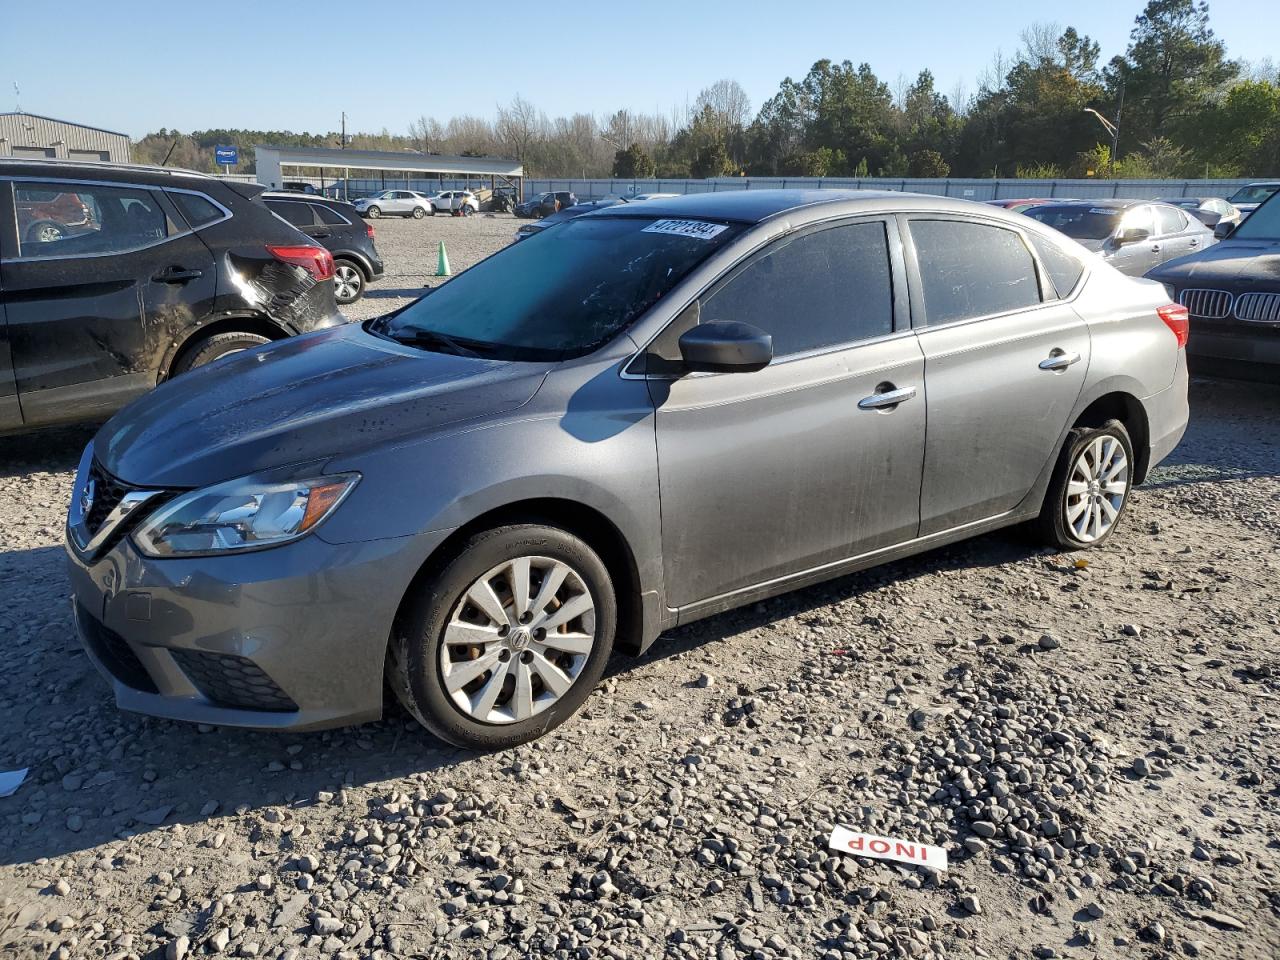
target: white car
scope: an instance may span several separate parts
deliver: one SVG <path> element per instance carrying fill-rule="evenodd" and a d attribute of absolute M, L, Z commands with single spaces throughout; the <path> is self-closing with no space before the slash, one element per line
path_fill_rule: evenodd
<path fill-rule="evenodd" d="M 434 210 L 449 213 L 460 209 L 465 217 L 479 212 L 480 206 L 479 201 L 472 192 L 465 190 L 451 190 L 441 192 L 430 197 L 429 201 Z"/>
<path fill-rule="evenodd" d="M 423 194 L 415 191 L 401 189 L 397 190 L 388 189 L 372 196 L 355 201 L 354 206 L 362 216 L 373 219 L 388 215 L 399 216 L 410 216 L 418 220 L 434 213 L 432 200 Z"/>

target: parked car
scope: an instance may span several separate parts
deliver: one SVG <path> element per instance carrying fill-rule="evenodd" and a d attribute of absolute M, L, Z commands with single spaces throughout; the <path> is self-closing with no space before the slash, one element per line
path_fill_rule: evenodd
<path fill-rule="evenodd" d="M 90 230 L 94 224 L 92 212 L 86 203 L 76 194 L 54 190 L 29 189 L 24 192 L 24 198 L 18 204 L 16 212 L 19 220 L 23 225 L 23 239 L 42 242 L 55 241 Z"/>
<path fill-rule="evenodd" d="M 624 202 L 619 198 L 614 197 L 577 204 L 533 222 L 521 225 L 517 230 L 515 236 L 516 241 L 523 240 L 559 223 L 576 218 L 590 212 Z"/>
<path fill-rule="evenodd" d="M 1280 193 L 1267 200 L 1214 247 L 1158 266 L 1148 276 L 1165 284 L 1189 311 L 1191 328 L 1188 352 L 1194 371 L 1273 382 L 1280 380 L 1280 274 L 1275 265 L 1280 262 Z"/>
<path fill-rule="evenodd" d="M 360 215 L 372 219 L 376 219 L 382 216 L 403 216 L 421 219 L 434 213 L 431 199 L 424 194 L 409 190 L 385 190 L 368 197 L 356 200 L 353 205 Z"/>
<path fill-rule="evenodd" d="M 479 201 L 471 191 L 463 190 L 448 190 L 434 195 L 429 198 L 432 208 L 432 212 L 441 212 L 450 213 L 454 211 L 461 211 L 464 216 L 470 216 L 479 212 L 480 206 Z"/>
<path fill-rule="evenodd" d="M 628 202 L 638 202 L 656 199 L 664 199 L 677 196 L 680 194 L 670 193 L 640 193 L 622 198 Z"/>
<path fill-rule="evenodd" d="M 541 194 L 527 201 L 516 205 L 515 210 L 516 216 L 522 218 L 541 218 L 575 205 L 578 201 L 574 193 L 566 191 Z"/>
<path fill-rule="evenodd" d="M 987 204 L 1009 210 L 1013 212 L 1022 212 L 1031 207 L 1048 203 L 1054 203 L 1054 199 L 1040 198 L 1025 198 L 1021 199 L 1001 199 L 982 201 Z"/>
<path fill-rule="evenodd" d="M 494 192 L 489 202 L 488 206 L 491 211 L 503 213 L 512 212 L 516 203 L 516 195 L 513 188 L 497 188 Z"/>
<path fill-rule="evenodd" d="M 285 181 L 282 185 L 281 190 L 287 192 L 303 193 L 310 195 L 317 195 L 320 191 L 312 184 L 305 181 Z"/>
<path fill-rule="evenodd" d="M 270 210 L 280 216 L 326 248 L 333 255 L 335 300 L 341 305 L 353 304 L 362 297 L 367 284 L 380 279 L 384 273 L 384 264 L 376 248 L 374 226 L 364 223 L 355 207 L 344 202 L 318 197 L 304 197 L 297 193 L 265 193 L 262 200 Z"/>
<path fill-rule="evenodd" d="M 1249 184 L 1241 188 L 1229 197 L 1228 201 L 1239 210 L 1243 218 L 1247 218 L 1254 210 L 1271 196 L 1280 190 L 1280 181 L 1264 181 Z"/>
<path fill-rule="evenodd" d="M 0 432 L 104 418 L 160 382 L 232 353 L 343 322 L 334 302 L 333 261 L 328 252 L 268 211 L 259 186 L 164 168 L 60 161 L 0 159 Z M 70 222 L 53 221 L 65 230 L 54 240 L 30 227 L 53 214 L 50 195 L 78 198 L 61 206 Z"/>
<path fill-rule="evenodd" d="M 1180 207 L 1212 230 L 1222 223 L 1233 226 L 1243 219 L 1239 210 L 1226 200 L 1215 197 L 1179 197 L 1177 198 L 1161 198 L 1160 202 Z"/>
<path fill-rule="evenodd" d="M 1165 203 L 1136 200 L 1078 200 L 1039 204 L 1022 211 L 1024 215 L 1056 229 L 1075 240 L 1122 272 L 1134 276 L 1141 276 L 1160 263 L 1210 246 L 1216 242 L 1214 235 L 1203 223 L 1178 208 Z"/>
<path fill-rule="evenodd" d="M 1029 520 L 1045 542 L 1066 550 L 1100 545 L 1117 530 L 1133 487 L 1175 447 L 1187 423 L 1186 314 L 1157 283 L 1128 278 L 1030 219 L 964 201 L 888 192 L 750 190 L 699 194 L 599 209 L 504 249 L 391 315 L 294 340 L 169 382 L 110 421 L 87 447 L 76 476 L 67 529 L 75 614 L 86 646 L 126 710 L 201 722 L 298 730 L 378 718 L 386 683 L 421 723 L 455 745 L 507 748 L 550 731 L 582 706 L 616 646 L 636 654 L 674 625 L 1007 525 Z"/>

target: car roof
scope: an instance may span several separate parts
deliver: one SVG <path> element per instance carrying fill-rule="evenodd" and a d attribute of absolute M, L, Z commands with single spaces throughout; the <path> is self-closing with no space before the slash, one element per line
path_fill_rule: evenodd
<path fill-rule="evenodd" d="M 346 201 L 318 194 L 309 194 L 293 191 L 266 191 L 261 194 L 262 198 L 269 200 L 280 200 L 284 201 L 335 204 L 346 206 L 351 205 Z"/>
<path fill-rule="evenodd" d="M 723 191 L 686 194 L 668 198 L 652 199 L 636 205 L 624 204 L 609 208 L 605 215 L 723 220 L 745 223 L 758 223 L 779 215 L 821 206 L 843 206 L 848 213 L 880 211 L 889 206 L 902 209 L 920 207 L 923 200 L 929 209 L 944 212 L 971 213 L 981 205 L 969 201 L 931 195 L 879 190 L 805 189 L 733 189 Z M 1001 208 L 981 206 L 997 215 Z M 599 215 L 603 212 L 591 212 L 588 216 Z"/>
<path fill-rule="evenodd" d="M 1139 199 L 1101 198 L 1089 199 L 1074 198 L 1070 199 L 1054 200 L 1044 205 L 1065 206 L 1086 206 L 1096 208 L 1111 208 L 1119 211 L 1138 205 L 1163 202 L 1155 199 Z"/>
<path fill-rule="evenodd" d="M 125 179 L 120 174 L 128 174 L 131 179 L 149 177 L 161 182 L 177 180 L 191 180 L 206 184 L 210 182 L 230 182 L 206 173 L 180 168 L 141 164 L 130 164 L 95 161 L 74 161 L 38 158 L 6 158 L 0 158 L 0 172 L 10 175 L 51 176 L 79 179 Z"/>

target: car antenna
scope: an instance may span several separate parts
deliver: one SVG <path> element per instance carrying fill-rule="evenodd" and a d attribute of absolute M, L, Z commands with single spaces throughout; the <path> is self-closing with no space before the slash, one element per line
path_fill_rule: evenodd
<path fill-rule="evenodd" d="M 177 144 L 180 138 L 175 138 L 161 163 L 161 167 L 167 166 L 167 163 L 176 147 Z"/>

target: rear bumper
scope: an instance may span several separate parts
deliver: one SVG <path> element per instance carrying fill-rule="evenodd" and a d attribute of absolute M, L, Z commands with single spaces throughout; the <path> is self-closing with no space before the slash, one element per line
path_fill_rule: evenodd
<path fill-rule="evenodd" d="M 1187 358 L 1185 350 L 1179 350 L 1173 381 L 1169 387 L 1143 400 L 1142 403 L 1148 419 L 1149 445 L 1146 469 L 1143 479 L 1176 448 L 1187 428 L 1189 417 L 1188 389 L 1189 381 Z"/>
<path fill-rule="evenodd" d="M 424 558 L 445 534 L 433 534 L 333 546 L 314 535 L 281 548 L 229 557 L 157 560 L 142 557 L 127 538 L 96 560 L 86 561 L 68 546 L 74 610 L 83 646 L 111 686 L 120 709 L 178 720 L 260 729 L 305 730 L 370 721 L 382 715 L 384 650 L 400 600 Z"/>

